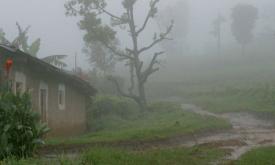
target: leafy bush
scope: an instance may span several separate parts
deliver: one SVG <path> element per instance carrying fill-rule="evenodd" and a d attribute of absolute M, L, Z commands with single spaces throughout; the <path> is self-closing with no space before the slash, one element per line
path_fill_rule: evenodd
<path fill-rule="evenodd" d="M 88 124 L 90 128 L 90 130 L 101 130 L 109 126 L 105 126 L 107 125 L 111 125 L 112 121 L 119 121 L 128 120 L 132 118 L 133 116 L 137 116 L 139 112 L 139 108 L 137 104 L 132 100 L 127 98 L 122 97 L 110 96 L 106 96 L 102 95 L 104 96 L 97 96 L 91 105 L 88 111 Z"/>
<path fill-rule="evenodd" d="M 43 143 L 42 136 L 49 130 L 45 124 L 40 123 L 40 119 L 38 114 L 32 111 L 31 106 L 31 101 L 30 97 L 27 93 L 15 95 L 9 92 L 5 92 L 0 95 L 0 160 L 4 159 L 4 158 L 12 156 L 18 158 L 27 157 L 32 155 L 35 148 L 39 145 Z"/>
<path fill-rule="evenodd" d="M 116 115 L 121 117 L 126 118 L 134 113 L 135 113 L 138 111 L 138 107 L 136 103 L 132 100 L 127 98 L 122 97 L 110 96 L 99 96 L 94 100 L 93 104 L 90 109 L 92 114 L 93 118 L 99 118 L 103 116 L 110 115 Z"/>

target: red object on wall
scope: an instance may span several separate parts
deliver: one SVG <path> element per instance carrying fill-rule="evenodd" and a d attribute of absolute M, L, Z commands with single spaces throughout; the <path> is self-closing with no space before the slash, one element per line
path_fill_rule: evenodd
<path fill-rule="evenodd" d="M 5 69 L 8 74 L 9 74 L 11 68 L 13 64 L 13 60 L 10 58 L 9 57 L 6 61 L 5 65 Z"/>

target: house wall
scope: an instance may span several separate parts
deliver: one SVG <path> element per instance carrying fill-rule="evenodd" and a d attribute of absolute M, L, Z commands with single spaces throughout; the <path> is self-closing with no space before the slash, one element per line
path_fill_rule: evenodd
<path fill-rule="evenodd" d="M 81 93 L 68 82 L 59 78 L 54 75 L 45 75 L 45 73 L 33 72 L 35 71 L 22 67 L 23 68 L 17 67 L 19 68 L 13 69 L 13 77 L 15 76 L 14 72 L 19 71 L 24 73 L 26 77 L 26 89 L 30 91 L 32 98 L 33 109 L 38 112 L 40 112 L 39 101 L 39 95 L 40 83 L 43 82 L 48 85 L 48 98 L 47 119 L 47 123 L 51 130 L 48 136 L 69 136 L 78 135 L 85 132 L 87 127 L 86 116 L 86 99 L 85 95 Z M 58 88 L 59 84 L 65 84 L 65 109 L 61 110 L 58 103 Z"/>

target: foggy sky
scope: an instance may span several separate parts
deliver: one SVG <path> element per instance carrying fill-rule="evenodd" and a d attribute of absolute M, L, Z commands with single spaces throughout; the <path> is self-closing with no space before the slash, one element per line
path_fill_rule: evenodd
<path fill-rule="evenodd" d="M 40 37 L 42 41 L 41 49 L 39 53 L 39 57 L 42 57 L 53 54 L 67 54 L 71 57 L 67 60 L 71 69 L 73 66 L 74 52 L 78 52 L 79 56 L 79 62 L 83 68 L 88 68 L 88 65 L 86 61 L 87 58 L 81 51 L 84 45 L 82 39 L 83 33 L 78 28 L 76 24 L 77 20 L 76 18 L 66 17 L 65 14 L 64 4 L 66 0 L 0 0 L 1 11 L 0 9 L 1 28 L 6 32 L 7 38 L 11 39 L 18 33 L 14 22 L 18 21 L 24 27 L 31 25 L 30 33 L 30 41 Z M 245 2 L 256 5 L 261 9 L 271 4 L 275 5 L 274 0 L 189 0 L 190 16 L 189 34 L 188 38 L 191 50 L 201 52 L 204 46 L 209 43 L 209 32 L 211 29 L 211 21 L 215 19 L 216 15 L 220 12 L 225 15 L 229 20 L 227 23 L 225 31 L 227 33 L 225 38 L 227 42 L 233 42 L 233 38 L 230 33 L 229 25 L 230 21 L 230 14 L 232 7 L 236 4 L 240 2 L 244 3 Z M 148 3 L 148 0 L 140 0 L 140 4 L 141 8 L 137 11 L 139 15 L 138 19 L 139 23 L 143 20 L 146 8 L 144 5 Z M 121 0 L 109 0 L 110 4 L 109 8 L 116 13 L 120 13 L 121 6 L 120 5 Z M 176 1 L 177 0 L 162 0 L 161 7 L 162 8 Z M 144 36 L 158 30 L 156 26 L 153 24 Z M 123 45 L 126 40 L 126 34 L 121 34 L 121 41 Z M 148 39 L 152 39 L 150 34 Z M 146 40 L 143 42 L 150 42 Z"/>

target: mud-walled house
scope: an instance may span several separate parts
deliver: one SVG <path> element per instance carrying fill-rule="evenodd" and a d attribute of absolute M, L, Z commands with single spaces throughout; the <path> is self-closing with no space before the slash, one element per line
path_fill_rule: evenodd
<path fill-rule="evenodd" d="M 51 65 L 37 58 L 20 51 L 6 46 L 0 45 L 0 60 L 3 68 L 3 61 L 7 61 L 7 59 L 11 59 L 13 63 L 8 78 L 11 83 L 11 89 L 15 92 L 22 92 L 26 91 L 30 92 L 32 100 L 32 109 L 40 113 L 42 122 L 47 123 L 51 130 L 48 136 L 69 136 L 81 134 L 86 131 L 87 124 L 86 111 L 87 105 L 89 102 L 91 96 L 95 95 L 96 91 L 89 83 L 77 77 Z M 0 83 L 4 83 L 5 74 L 5 70 L 1 69 L 1 79 Z"/>

